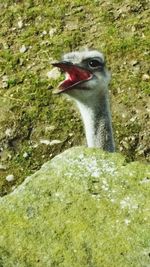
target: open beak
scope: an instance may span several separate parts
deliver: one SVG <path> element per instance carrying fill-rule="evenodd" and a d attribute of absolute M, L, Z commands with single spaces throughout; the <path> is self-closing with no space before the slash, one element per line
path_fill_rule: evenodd
<path fill-rule="evenodd" d="M 60 61 L 62 62 L 53 63 L 52 65 L 56 67 L 60 68 L 61 71 L 65 72 L 66 77 L 64 81 L 63 81 L 59 84 L 58 89 L 56 93 L 61 93 L 70 90 L 74 88 L 77 88 L 77 85 L 81 84 L 83 82 L 90 80 L 93 76 L 91 72 L 90 71 L 79 66 L 66 61 Z"/>

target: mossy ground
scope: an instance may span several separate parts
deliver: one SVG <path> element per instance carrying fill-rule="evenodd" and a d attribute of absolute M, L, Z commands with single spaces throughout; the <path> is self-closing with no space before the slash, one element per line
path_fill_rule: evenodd
<path fill-rule="evenodd" d="M 0 124 L 1 164 L 5 167 L 0 170 L 0 181 L 1 195 L 6 194 L 14 186 L 22 182 L 25 177 L 38 169 L 46 161 L 67 148 L 84 143 L 83 129 L 79 114 L 69 101 L 61 97 L 52 96 L 52 90 L 59 81 L 50 81 L 46 75 L 51 68 L 50 64 L 54 59 L 58 59 L 62 53 L 81 48 L 85 46 L 97 48 L 106 54 L 108 65 L 112 72 L 111 95 L 114 131 L 118 150 L 122 151 L 129 160 L 148 160 L 150 150 L 148 140 L 149 124 L 148 96 L 150 92 L 148 87 L 149 77 L 148 63 L 149 55 L 149 5 L 147 0 L 121 1 L 92 1 L 88 0 L 82 1 L 78 0 L 68 1 L 48 1 L 32 0 L 12 1 L 6 0 L 0 3 L 1 14 L 0 21 L 1 25 L 0 42 L 1 71 L 0 76 Z M 51 146 L 40 143 L 40 139 L 59 140 L 62 142 Z M 6 176 L 13 173 L 15 180 L 9 184 L 6 180 Z M 20 50 L 25 45 L 25 51 Z"/>

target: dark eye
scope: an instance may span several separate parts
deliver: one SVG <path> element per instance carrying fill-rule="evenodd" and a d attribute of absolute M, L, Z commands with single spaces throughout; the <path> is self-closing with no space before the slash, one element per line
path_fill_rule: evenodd
<path fill-rule="evenodd" d="M 92 68 L 96 68 L 104 66 L 103 65 L 103 63 L 98 60 L 94 59 L 92 61 L 91 59 L 88 63 L 88 65 Z"/>

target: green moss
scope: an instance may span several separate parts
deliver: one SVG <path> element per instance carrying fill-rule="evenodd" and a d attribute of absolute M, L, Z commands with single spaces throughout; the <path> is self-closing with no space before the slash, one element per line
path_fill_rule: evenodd
<path fill-rule="evenodd" d="M 149 261 L 149 202 L 148 204 L 149 192 L 148 182 L 149 174 L 149 166 L 137 162 L 128 164 L 120 154 L 113 153 L 109 154 L 96 149 L 75 148 L 65 152 L 44 165 L 41 170 L 36 173 L 29 178 L 12 194 L 1 199 L 0 202 L 1 207 L 0 212 L 0 262 L 2 266 L 7 267 L 17 264 L 21 266 L 62 266 L 66 267 L 73 266 L 98 266 L 143 267 L 148 265 Z"/>

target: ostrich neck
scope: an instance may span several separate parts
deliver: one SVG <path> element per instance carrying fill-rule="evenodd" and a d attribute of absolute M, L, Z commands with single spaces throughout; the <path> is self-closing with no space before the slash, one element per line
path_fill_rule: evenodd
<path fill-rule="evenodd" d="M 114 147 L 114 141 L 113 137 L 112 124 L 110 110 L 109 104 L 108 97 L 107 95 L 100 96 L 102 97 L 97 96 L 93 99 L 91 99 L 85 103 L 77 101 L 77 105 L 81 113 L 81 114 L 85 128 L 86 137 L 87 141 L 88 147 L 98 147 L 103 149 L 107 151 L 114 152 L 115 148 Z"/>

